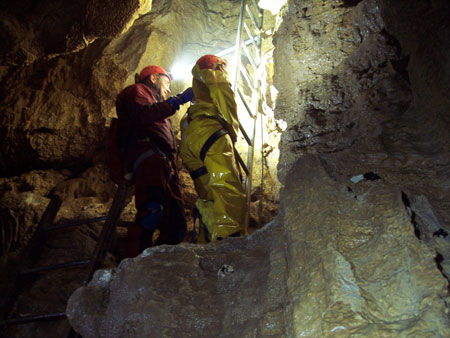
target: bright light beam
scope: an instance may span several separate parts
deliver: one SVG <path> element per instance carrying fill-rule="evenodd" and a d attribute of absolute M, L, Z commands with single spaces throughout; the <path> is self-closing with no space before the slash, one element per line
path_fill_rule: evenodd
<path fill-rule="evenodd" d="M 195 64 L 196 63 L 191 63 L 180 61 L 178 61 L 171 67 L 170 72 L 174 80 L 183 81 L 187 81 L 192 78 L 191 71 Z M 219 57 L 222 57 L 226 55 L 230 54 L 235 51 L 235 46 L 233 46 L 213 54 Z M 252 39 L 244 40 L 244 45 L 248 45 L 252 43 Z"/>
<path fill-rule="evenodd" d="M 170 70 L 170 72 L 174 80 L 186 81 L 192 78 L 191 71 L 194 65 L 195 64 L 189 64 L 181 62 L 179 62 L 174 64 Z"/>

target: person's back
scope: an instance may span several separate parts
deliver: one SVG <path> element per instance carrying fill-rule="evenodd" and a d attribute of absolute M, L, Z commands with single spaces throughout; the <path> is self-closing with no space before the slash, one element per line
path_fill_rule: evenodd
<path fill-rule="evenodd" d="M 147 118 L 140 110 L 140 106 L 152 105 L 158 102 L 155 89 L 141 83 L 137 83 L 129 86 L 122 91 L 119 95 L 116 104 L 117 112 L 119 119 L 128 120 L 133 124 L 133 134 L 130 138 L 139 139 L 147 137 L 151 137 L 154 142 L 167 153 L 175 153 L 176 147 L 170 122 L 167 118 L 156 120 Z M 157 109 L 153 108 L 153 114 L 157 116 L 164 116 L 164 113 L 174 110 L 169 104 L 164 103 Z"/>
<path fill-rule="evenodd" d="M 234 235 L 242 235 L 246 233 L 245 222 L 246 205 L 245 200 L 245 192 L 240 180 L 239 169 L 235 159 L 233 144 L 237 138 L 238 132 L 237 108 L 233 93 L 225 71 L 225 61 L 213 55 L 206 55 L 198 60 L 192 71 L 193 75 L 193 89 L 196 103 L 190 107 L 187 114 L 181 123 L 182 138 L 180 146 L 180 153 L 183 163 L 190 173 L 194 181 L 199 198 L 195 204 L 201 218 L 201 227 L 198 242 L 207 242 Z"/>

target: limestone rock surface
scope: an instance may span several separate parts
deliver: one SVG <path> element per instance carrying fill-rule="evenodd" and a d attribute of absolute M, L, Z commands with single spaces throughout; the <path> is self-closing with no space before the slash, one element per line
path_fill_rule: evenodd
<path fill-rule="evenodd" d="M 147 336 L 170 337 L 214 337 L 223 336 L 230 337 L 255 336 L 280 337 L 285 335 L 284 309 L 286 265 L 282 247 L 282 233 L 279 225 L 257 231 L 246 239 L 228 239 L 214 245 L 197 245 L 183 244 L 176 246 L 165 246 L 148 249 L 135 259 L 126 259 L 114 270 L 99 270 L 88 286 L 78 289 L 70 298 L 66 312 L 73 328 L 84 337 L 143 337 Z"/>
<path fill-rule="evenodd" d="M 435 336 L 442 337 L 450 335 L 450 322 L 446 303 L 448 299 L 447 282 L 434 261 L 435 253 L 416 236 L 400 191 L 384 181 L 366 182 L 358 194 L 348 190 L 345 182 L 336 182 L 327 174 L 318 156 L 305 156 L 294 165 L 282 196 L 282 212 L 272 223 L 244 239 L 230 239 L 210 245 L 195 245 L 183 244 L 175 247 L 165 246 L 148 249 L 138 258 L 123 261 L 116 269 L 98 271 L 93 281 L 75 292 L 69 300 L 67 311 L 71 325 L 85 337 L 129 337 L 155 335 L 162 337 L 296 337 L 369 336 L 386 337 Z"/>
<path fill-rule="evenodd" d="M 450 87 L 448 26 L 449 6 L 447 2 L 365 0 L 361 1 L 316 1 L 288 2 L 281 25 L 275 36 L 275 86 L 280 91 L 274 116 L 287 122 L 287 127 L 281 138 L 279 172 L 280 182 L 284 181 L 292 163 L 306 154 L 319 154 L 328 171 L 335 179 L 350 182 L 352 178 L 367 174 L 372 179 L 383 179 L 403 191 L 406 205 L 416 199 L 427 200 L 427 207 L 415 206 L 434 215 L 434 225 L 441 231 L 440 242 L 450 243 L 447 235 L 450 229 L 449 213 L 450 173 L 450 127 L 448 111 L 450 103 L 447 93 Z M 438 256 L 449 251 L 433 241 L 429 241 Z M 433 225 L 418 222 L 417 227 L 422 236 L 434 236 L 422 234 Z M 411 217 L 415 218 L 416 212 L 412 211 Z"/>
<path fill-rule="evenodd" d="M 345 337 L 396 337 L 429 336 L 444 337 L 450 335 L 450 321 L 448 315 L 448 284 L 435 262 L 435 252 L 416 237 L 413 225 L 402 200 L 402 192 L 383 180 L 362 182 L 358 193 L 348 189 L 346 182 L 337 182 L 327 174 L 318 157 L 307 155 L 297 162 L 290 173 L 290 178 L 297 183 L 287 185 L 282 201 L 283 217 L 286 232 L 288 273 L 287 284 L 288 289 L 291 336 L 324 337 L 340 336 Z"/>
<path fill-rule="evenodd" d="M 18 2 L 8 1 L 3 2 L 0 8 L 1 26 L 3 40 L 5 45 L 0 56 L 2 65 L 14 65 L 29 64 L 40 58 L 78 51 L 99 38 L 113 38 L 127 29 L 139 15 L 150 11 L 152 2 L 147 0 L 107 1 L 85 0 L 68 3 L 60 0 L 50 1 L 22 1 Z"/>
<path fill-rule="evenodd" d="M 55 186 L 66 179 L 64 175 L 57 171 L 52 170 L 50 171 L 32 171 L 26 174 L 9 178 L 0 178 L 0 213 L 1 217 L 0 240 L 0 257 L 4 257 L 9 251 L 13 251 L 19 249 L 29 240 L 33 233 L 34 227 L 37 224 L 49 201 L 48 195 Z"/>

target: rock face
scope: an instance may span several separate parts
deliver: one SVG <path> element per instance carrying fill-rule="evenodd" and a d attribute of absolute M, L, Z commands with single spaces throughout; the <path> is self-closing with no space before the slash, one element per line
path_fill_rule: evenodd
<path fill-rule="evenodd" d="M 144 337 L 153 336 L 166 337 L 271 336 L 278 337 L 284 335 L 286 325 L 284 321 L 285 284 L 286 268 L 282 242 L 278 240 L 282 235 L 280 226 L 274 226 L 263 231 L 258 231 L 244 239 L 229 239 L 215 245 L 198 245 L 182 244 L 175 247 L 165 246 L 148 249 L 139 257 L 122 261 L 119 267 L 113 271 L 99 270 L 88 287 L 77 290 L 71 298 L 66 312 L 75 330 L 85 337 Z"/>
<path fill-rule="evenodd" d="M 296 163 L 290 173 L 291 180 L 297 182 L 286 186 L 282 209 L 287 243 L 286 257 L 288 266 L 287 291 L 290 296 L 287 307 L 289 330 L 288 336 L 324 337 L 337 335 L 346 337 L 353 336 L 370 337 L 448 336 L 450 332 L 450 323 L 445 299 L 448 295 L 448 283 L 434 263 L 435 252 L 415 236 L 413 225 L 403 203 L 401 191 L 383 180 L 361 182 L 358 193 L 351 191 L 344 182 L 336 182 L 327 173 L 318 156 L 307 155 Z"/>
<path fill-rule="evenodd" d="M 449 88 L 450 78 L 445 70 L 449 66 L 448 39 L 448 4 L 437 2 L 429 6 L 424 2 L 361 1 L 356 7 L 337 6 L 331 2 L 318 7 L 314 1 L 305 1 L 300 5 L 290 4 L 284 21 L 275 37 L 276 44 L 290 47 L 287 54 L 284 49 L 275 49 L 275 73 L 280 92 L 276 113 L 289 124 L 282 138 L 281 146 L 280 172 L 281 178 L 296 159 L 307 153 L 318 153 L 333 177 L 339 180 L 347 180 L 355 176 L 372 173 L 403 190 L 405 200 L 422 200 L 426 205 L 416 207 L 435 215 L 432 233 L 426 223 L 417 224 L 418 229 L 427 239 L 440 229 L 445 234 L 449 232 L 448 199 L 450 184 L 448 179 L 449 165 L 449 128 L 448 109 L 450 102 L 445 92 Z M 293 70 L 299 77 L 288 76 Z M 412 218 L 417 213 L 411 205 Z M 424 50 L 434 51 L 425 57 Z M 325 16 L 328 21 L 319 20 Z"/>
<path fill-rule="evenodd" d="M 349 178 L 355 175 L 373 172 L 402 188 L 408 196 L 425 195 L 432 205 L 443 225 L 448 227 L 448 197 L 449 128 L 448 107 L 450 103 L 447 93 L 450 79 L 446 71 L 449 65 L 448 40 L 448 4 L 437 2 L 429 6 L 424 2 L 361 1 L 356 7 L 346 7 L 345 2 L 331 2 L 319 5 L 316 1 L 305 1 L 300 4 L 289 3 L 284 21 L 275 37 L 275 44 L 286 48 L 275 48 L 275 81 L 280 93 L 277 103 L 276 117 L 284 119 L 289 124 L 281 143 L 280 175 L 282 181 L 292 162 L 306 153 L 320 153 L 336 177 Z M 425 49 L 434 51 L 425 56 Z"/>
<path fill-rule="evenodd" d="M 383 181 L 365 182 L 358 194 L 348 190 L 345 183 L 335 181 L 327 174 L 318 156 L 309 155 L 296 162 L 290 173 L 291 181 L 286 183 L 282 198 L 282 212 L 274 221 L 245 239 L 231 239 L 212 245 L 184 245 L 149 249 L 137 259 L 123 261 L 117 269 L 98 271 L 93 281 L 73 294 L 68 305 L 67 314 L 74 328 L 85 337 L 135 337 L 139 336 L 182 337 L 292 337 L 363 336 L 402 337 L 431 335 L 444 337 L 450 335 L 450 323 L 445 299 L 448 283 L 436 267 L 434 260 L 435 253 L 415 236 L 414 229 L 402 200 L 401 191 Z"/>
<path fill-rule="evenodd" d="M 38 59 L 45 57 L 53 57 L 60 54 L 76 52 L 98 39 L 113 38 L 122 33 L 130 26 L 139 15 L 150 11 L 152 1 L 142 0 L 134 0 L 118 2 L 108 1 L 84 0 L 73 2 L 69 5 L 65 1 L 53 0 L 54 1 L 15 2 L 5 1 L 1 6 L 1 25 L 4 44 L 1 56 L 2 66 L 14 66 L 32 63 Z"/>
<path fill-rule="evenodd" d="M 10 175 L 27 171 L 31 168 L 83 164 L 92 159 L 98 146 L 92 147 L 93 143 L 101 145 L 104 138 L 104 115 L 101 104 L 102 99 L 95 93 L 106 86 L 95 77 L 95 64 L 101 56 L 105 42 L 125 31 L 138 15 L 150 10 L 152 2 L 144 1 L 128 1 L 117 4 L 113 2 L 83 1 L 74 3 L 69 6 L 63 1 L 53 1 L 49 3 L 40 1 L 32 4 L 12 2 L 4 4 L 1 12 L 3 33 L 6 43 L 1 59 L 2 63 L 1 83 L 2 89 L 0 96 L 1 108 L 1 126 L 0 130 L 1 152 L 0 162 L 2 175 Z M 118 75 L 110 77 L 108 87 Z"/>

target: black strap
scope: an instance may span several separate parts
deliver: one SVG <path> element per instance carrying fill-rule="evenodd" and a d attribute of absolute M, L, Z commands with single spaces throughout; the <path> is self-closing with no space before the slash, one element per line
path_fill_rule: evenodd
<path fill-rule="evenodd" d="M 200 158 L 202 162 L 203 162 L 206 155 L 211 146 L 221 137 L 229 133 L 226 129 L 219 129 L 210 136 L 206 141 L 202 147 L 200 153 Z M 199 168 L 190 172 L 190 177 L 194 180 L 199 177 L 208 173 L 206 166 L 203 166 Z"/>
<path fill-rule="evenodd" d="M 206 155 L 211 146 L 221 137 L 229 133 L 228 132 L 227 130 L 222 128 L 213 133 L 206 141 L 202 147 L 200 153 L 200 158 L 202 162 L 203 162 Z"/>
<path fill-rule="evenodd" d="M 189 173 L 192 179 L 194 180 L 199 177 L 206 174 L 208 172 L 206 166 L 203 166 Z"/>

